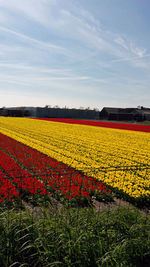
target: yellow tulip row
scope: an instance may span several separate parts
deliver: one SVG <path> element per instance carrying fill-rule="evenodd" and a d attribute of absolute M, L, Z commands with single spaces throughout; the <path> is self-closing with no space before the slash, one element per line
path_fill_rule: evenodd
<path fill-rule="evenodd" d="M 130 170 L 130 166 L 143 166 L 148 167 L 150 160 L 150 133 L 138 132 L 91 126 L 56 122 L 23 118 L 8 118 L 0 117 L 0 132 L 41 152 L 78 170 L 80 170 L 86 174 L 104 182 L 112 186 L 122 190 L 129 195 L 135 198 L 142 196 L 150 196 L 150 170 L 142 168 L 137 170 L 134 168 Z M 113 171 L 109 171 L 109 168 L 113 168 L 116 167 Z M 105 171 L 101 170 L 106 167 Z"/>

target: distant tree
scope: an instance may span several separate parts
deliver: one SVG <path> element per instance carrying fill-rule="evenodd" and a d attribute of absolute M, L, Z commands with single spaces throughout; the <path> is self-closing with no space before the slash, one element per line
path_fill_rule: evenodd
<path fill-rule="evenodd" d="M 45 108 L 51 108 L 51 105 L 46 105 Z"/>
<path fill-rule="evenodd" d="M 98 112 L 100 110 L 97 108 L 93 108 L 93 110 Z"/>
<path fill-rule="evenodd" d="M 55 105 L 54 108 L 61 108 L 57 105 Z"/>

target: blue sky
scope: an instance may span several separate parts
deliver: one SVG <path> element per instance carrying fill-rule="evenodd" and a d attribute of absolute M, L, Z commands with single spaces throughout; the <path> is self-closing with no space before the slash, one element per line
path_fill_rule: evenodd
<path fill-rule="evenodd" d="M 55 105 L 79 108 L 80 107 L 87 107 L 100 109 L 104 106 L 131 107 L 135 107 L 139 105 L 150 107 L 150 36 L 149 32 L 150 22 L 150 0 L 54 0 L 0 0 L 0 107 L 5 106 L 36 106 Z"/>

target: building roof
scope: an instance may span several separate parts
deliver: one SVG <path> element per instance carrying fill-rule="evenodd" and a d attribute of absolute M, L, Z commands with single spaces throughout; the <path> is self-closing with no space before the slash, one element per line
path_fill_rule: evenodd
<path fill-rule="evenodd" d="M 112 114 L 117 113 L 133 113 L 146 114 L 150 114 L 150 108 L 143 108 L 145 107 L 137 108 L 119 108 L 109 107 L 105 107 L 101 110 L 104 110 L 108 112 L 109 113 L 114 113 Z"/>

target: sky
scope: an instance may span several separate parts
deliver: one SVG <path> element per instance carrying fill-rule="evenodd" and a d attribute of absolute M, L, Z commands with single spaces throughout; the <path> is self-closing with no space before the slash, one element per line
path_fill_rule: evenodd
<path fill-rule="evenodd" d="M 150 107 L 150 36 L 149 32 L 150 24 L 150 0 L 54 0 L 0 0 L 0 107 L 27 106 L 40 106 L 44 107 L 45 105 L 74 108 L 87 107 L 101 109 L 104 107 L 135 107 L 140 106 Z"/>

